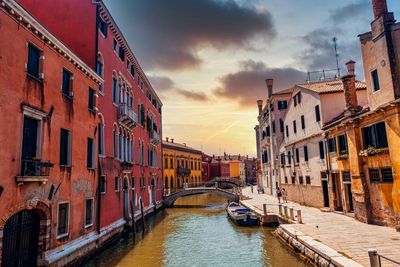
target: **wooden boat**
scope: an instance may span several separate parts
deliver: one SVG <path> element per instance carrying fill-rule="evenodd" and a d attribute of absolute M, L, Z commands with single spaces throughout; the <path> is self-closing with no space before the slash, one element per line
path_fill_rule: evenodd
<path fill-rule="evenodd" d="M 235 202 L 231 202 L 227 207 L 227 213 L 230 219 L 237 224 L 243 226 L 256 226 L 260 224 L 260 220 L 259 219 L 250 209 L 246 208 Z"/>

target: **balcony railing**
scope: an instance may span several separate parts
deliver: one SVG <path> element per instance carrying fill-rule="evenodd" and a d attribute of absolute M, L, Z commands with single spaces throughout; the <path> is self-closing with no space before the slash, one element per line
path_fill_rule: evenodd
<path fill-rule="evenodd" d="M 189 168 L 179 167 L 177 169 L 177 175 L 180 176 L 190 176 L 191 170 Z"/>
<path fill-rule="evenodd" d="M 157 144 L 161 142 L 160 135 L 155 131 L 153 129 L 150 133 L 150 141 L 155 144 Z"/>
<path fill-rule="evenodd" d="M 133 111 L 132 107 L 129 106 L 125 103 L 120 103 L 118 109 L 118 118 L 119 122 L 125 125 L 129 128 L 134 128 L 138 122 L 138 118 L 136 113 Z"/>
<path fill-rule="evenodd" d="M 54 164 L 49 162 L 43 162 L 39 160 L 35 160 L 31 159 L 29 160 L 22 160 L 21 163 L 21 171 L 20 176 L 16 177 L 17 182 L 39 182 L 43 183 L 47 182 L 47 181 L 49 177 L 50 168 L 54 166 Z"/>

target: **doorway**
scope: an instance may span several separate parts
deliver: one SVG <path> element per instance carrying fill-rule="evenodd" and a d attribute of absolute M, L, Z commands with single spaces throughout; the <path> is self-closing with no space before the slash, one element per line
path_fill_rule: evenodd
<path fill-rule="evenodd" d="M 324 207 L 329 207 L 329 193 L 328 184 L 328 180 L 322 180 L 323 197 L 324 201 Z"/>
<path fill-rule="evenodd" d="M 341 186 L 339 173 L 332 173 L 332 184 L 334 195 L 334 210 L 337 211 L 343 211 L 342 198 L 342 190 Z"/>
<path fill-rule="evenodd" d="M 4 227 L 3 245 L 2 252 L 2 267 L 32 267 L 37 265 L 38 250 L 40 222 L 40 215 L 34 210 L 22 210 L 11 217 L 6 223 Z"/>
<path fill-rule="evenodd" d="M 129 187 L 128 178 L 125 177 L 124 179 L 123 186 L 124 193 L 123 202 L 123 210 L 124 218 L 127 224 L 128 223 L 129 223 L 130 218 L 129 205 Z"/>
<path fill-rule="evenodd" d="M 347 207 L 347 212 L 354 212 L 353 201 L 352 191 L 351 187 L 351 183 L 346 183 L 344 184 L 345 190 L 346 201 Z"/>

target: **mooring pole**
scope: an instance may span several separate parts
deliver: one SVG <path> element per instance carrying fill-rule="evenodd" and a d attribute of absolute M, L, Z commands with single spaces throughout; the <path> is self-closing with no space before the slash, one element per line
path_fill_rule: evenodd
<path fill-rule="evenodd" d="M 132 227 L 133 237 L 135 240 L 136 228 L 135 221 L 134 206 L 134 200 L 131 201 L 131 206 L 132 222 Z"/>
<path fill-rule="evenodd" d="M 141 219 L 142 223 L 143 235 L 145 231 L 145 223 L 144 218 L 143 203 L 141 198 L 140 200 L 140 204 L 141 214 Z"/>

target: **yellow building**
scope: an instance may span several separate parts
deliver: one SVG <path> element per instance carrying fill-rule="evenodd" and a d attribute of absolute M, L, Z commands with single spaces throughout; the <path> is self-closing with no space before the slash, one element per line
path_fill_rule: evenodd
<path fill-rule="evenodd" d="M 239 179 L 243 182 L 245 182 L 245 163 L 239 160 L 231 160 L 229 161 L 230 173 L 230 177 Z"/>
<path fill-rule="evenodd" d="M 382 9 L 378 8 L 374 10 L 375 17 L 371 25 L 373 31 L 360 35 L 364 69 L 367 84 L 368 106 L 362 107 L 358 106 L 357 98 L 354 92 L 354 62 L 348 62 L 348 75 L 342 77 L 343 82 L 348 85 L 345 91 L 346 105 L 346 110 L 337 118 L 324 127 L 327 141 L 328 153 L 328 161 L 333 200 L 331 204 L 333 209 L 342 211 L 346 214 L 354 214 L 355 218 L 361 221 L 374 224 L 395 226 L 400 232 L 400 106 L 400 66 L 398 61 L 391 60 L 400 57 L 400 32 L 396 30 L 400 23 L 394 23 L 393 13 L 387 12 L 387 7 Z"/>
<path fill-rule="evenodd" d="M 202 156 L 202 152 L 186 145 L 185 143 L 175 143 L 173 138 L 169 140 L 168 138 L 162 142 L 163 156 L 163 166 L 164 188 L 168 192 L 176 188 L 182 188 L 184 185 L 184 183 L 197 183 L 201 182 L 202 177 L 201 164 Z"/>

